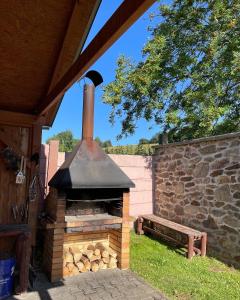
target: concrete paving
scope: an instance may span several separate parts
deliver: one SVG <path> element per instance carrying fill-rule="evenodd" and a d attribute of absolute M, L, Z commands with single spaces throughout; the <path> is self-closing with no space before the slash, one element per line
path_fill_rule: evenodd
<path fill-rule="evenodd" d="M 123 271 L 116 269 L 114 270 L 104 270 L 94 273 L 90 272 L 81 274 L 73 277 L 70 277 L 56 284 L 50 284 L 43 274 L 39 274 L 34 286 L 34 290 L 23 295 L 10 297 L 8 300 L 12 299 L 23 300 L 99 300 L 166 300 L 167 298 L 129 270 Z"/>

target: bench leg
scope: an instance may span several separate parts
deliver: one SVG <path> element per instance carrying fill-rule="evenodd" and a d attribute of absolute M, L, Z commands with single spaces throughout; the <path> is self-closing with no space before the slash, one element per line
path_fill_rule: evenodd
<path fill-rule="evenodd" d="M 188 259 L 192 259 L 192 258 L 194 254 L 194 236 L 190 235 L 188 237 Z"/>
<path fill-rule="evenodd" d="M 143 218 L 142 217 L 138 217 L 137 222 L 137 234 L 140 235 L 144 234 L 143 227 Z"/>
<path fill-rule="evenodd" d="M 207 238 L 207 234 L 205 233 L 204 232 L 201 238 L 201 256 L 206 256 L 206 250 Z"/>

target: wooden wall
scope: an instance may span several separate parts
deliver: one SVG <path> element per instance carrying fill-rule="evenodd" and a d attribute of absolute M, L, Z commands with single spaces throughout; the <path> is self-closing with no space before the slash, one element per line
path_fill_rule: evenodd
<path fill-rule="evenodd" d="M 12 213 L 11 205 L 16 205 L 20 208 L 20 205 L 24 205 L 26 201 L 26 191 L 27 181 L 23 184 L 16 184 L 16 175 L 14 171 L 9 169 L 2 157 L 0 159 L 0 220 L 0 224 L 22 223 L 21 216 L 20 216 L 15 220 Z M 29 133 L 29 128 L 25 128 L 9 126 L 0 125 L 0 130 L 1 134 L 7 137 L 15 147 L 16 150 L 19 149 L 19 153 L 21 153 L 25 156 L 28 157 Z M 6 143 L 9 144 L 7 140 Z"/>
<path fill-rule="evenodd" d="M 36 152 L 40 153 L 41 139 L 41 126 L 39 125 L 33 124 L 14 126 L 6 124 L 0 124 L 0 138 L 1 150 L 7 146 L 11 148 L 18 157 L 24 156 L 27 160 L 26 179 L 23 184 L 16 184 L 16 171 L 10 169 L 1 152 L 0 157 L 0 225 L 28 223 L 31 228 L 32 236 L 32 245 L 35 245 L 35 241 L 37 226 L 37 216 L 38 198 L 37 198 L 29 204 L 29 216 L 25 218 L 21 216 L 21 207 L 26 207 L 28 200 L 29 185 L 34 176 L 38 171 L 38 167 L 30 161 L 31 155 Z M 0 251 L 10 251 L 13 247 L 13 240 L 9 239 L 0 241 Z M 15 219 L 12 208 L 13 205 L 18 208 L 19 212 Z"/>
<path fill-rule="evenodd" d="M 10 169 L 1 155 L 0 158 L 0 225 L 7 224 L 20 223 L 24 223 L 20 214 L 19 214 L 15 220 L 12 210 L 13 204 L 19 208 L 26 203 L 27 181 L 23 184 L 16 184 L 16 173 Z M 23 156 L 28 156 L 29 147 L 30 129 L 28 128 L 17 127 L 4 125 L 0 125 L 0 136 L 2 140 L 16 152 L 18 150 Z M 0 242 L 0 251 L 7 251 L 12 250 L 14 239 L 2 239 Z"/>

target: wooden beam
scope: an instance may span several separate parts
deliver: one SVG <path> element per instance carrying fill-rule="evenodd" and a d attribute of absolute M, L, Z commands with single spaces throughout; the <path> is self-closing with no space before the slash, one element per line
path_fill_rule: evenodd
<path fill-rule="evenodd" d="M 8 111 L 2 110 L 0 110 L 0 123 L 3 124 L 16 126 L 31 127 L 34 122 L 36 122 L 37 118 L 37 116 L 36 115 L 28 114 L 21 113 Z"/>
<path fill-rule="evenodd" d="M 94 18 L 101 2 L 101 0 L 79 0 L 75 2 L 74 7 L 67 27 L 65 36 L 60 50 L 51 81 L 49 86 L 48 93 L 50 93 L 52 89 L 65 73 L 74 62 L 77 58 L 81 51 Z M 46 124 L 52 123 L 51 120 L 56 115 L 60 101 L 50 108 L 46 115 Z"/>
<path fill-rule="evenodd" d="M 36 245 L 36 238 L 37 226 L 38 218 L 37 218 L 39 211 L 38 212 L 40 201 L 44 199 L 40 199 L 41 197 L 41 192 L 40 192 L 34 201 L 29 201 L 28 205 L 28 225 L 30 226 L 31 230 L 31 245 L 34 246 Z M 41 125 L 37 124 L 34 124 L 32 128 L 30 146 L 30 156 L 35 153 L 39 153 L 40 155 L 41 149 L 41 145 L 42 129 Z M 39 174 L 39 166 L 35 166 L 35 164 L 31 164 L 30 177 L 31 178 L 29 183 L 30 185 L 35 175 Z"/>
<path fill-rule="evenodd" d="M 61 78 L 68 69 L 70 65 L 74 62 L 74 60 L 81 50 L 86 37 L 93 19 L 99 6 L 100 2 L 99 0 L 87 0 L 89 1 L 81 0 L 75 1 L 75 2 L 72 14 L 70 18 L 60 53 L 59 54 L 58 58 L 49 88 L 48 94 L 56 84 Z M 76 53 L 76 49 L 79 49 L 77 55 Z M 79 37 L 82 37 L 81 41 L 79 41 Z"/>
<path fill-rule="evenodd" d="M 105 24 L 90 43 L 89 45 L 82 53 L 75 62 L 65 74 L 58 82 L 52 90 L 40 104 L 37 109 L 37 113 L 42 114 L 49 110 L 52 106 L 58 102 L 70 86 L 80 78 L 87 70 L 113 43 L 136 21 L 156 0 L 125 0 Z"/>

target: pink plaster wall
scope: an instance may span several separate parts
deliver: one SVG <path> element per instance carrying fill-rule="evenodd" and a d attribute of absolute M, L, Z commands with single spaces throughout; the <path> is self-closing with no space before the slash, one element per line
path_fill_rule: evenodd
<path fill-rule="evenodd" d="M 153 209 L 153 205 L 152 196 L 153 195 L 152 188 L 152 159 L 150 156 L 128 155 L 119 155 L 113 154 L 109 156 L 115 161 L 115 162 L 128 176 L 135 184 L 135 188 L 130 188 L 130 216 L 137 216 L 143 214 L 148 214 L 152 213 Z"/>
<path fill-rule="evenodd" d="M 136 217 L 142 214 L 149 214 L 153 212 L 153 198 L 152 175 L 152 156 L 128 155 L 123 155 L 113 154 L 109 156 L 115 161 L 115 162 L 129 177 L 135 184 L 135 188 L 130 188 L 130 215 Z M 49 155 L 49 145 L 42 145 L 42 150 L 40 164 L 40 171 L 43 182 L 46 190 L 48 180 L 47 177 L 49 163 L 48 159 Z M 67 153 L 62 152 L 58 152 L 58 161 L 57 166 L 60 167 L 64 161 Z"/>

